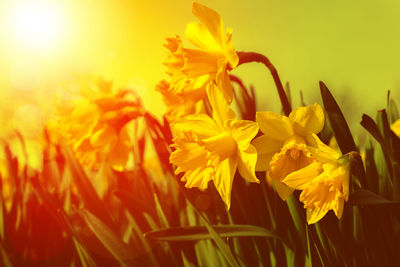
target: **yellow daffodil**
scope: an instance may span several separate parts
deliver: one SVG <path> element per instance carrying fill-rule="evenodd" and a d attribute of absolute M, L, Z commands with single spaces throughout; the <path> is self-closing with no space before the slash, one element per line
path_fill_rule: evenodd
<path fill-rule="evenodd" d="M 391 126 L 391 130 L 400 138 L 400 119 L 398 119 L 398 120 L 394 122 Z"/>
<path fill-rule="evenodd" d="M 100 165 L 106 162 L 115 170 L 122 171 L 126 165 L 131 149 L 131 141 L 128 132 L 127 123 L 132 120 L 143 114 L 143 110 L 135 96 L 132 96 L 132 91 L 128 90 L 124 90 L 117 92 L 113 92 L 110 84 L 101 79 L 97 78 L 72 81 L 66 88 L 71 94 L 71 87 L 74 94 L 66 102 L 62 98 L 63 103 L 58 104 L 58 120 L 55 126 L 57 131 L 61 133 L 72 148 L 78 160 L 85 166 L 91 169 L 96 170 L 100 168 Z"/>
<path fill-rule="evenodd" d="M 293 172 L 286 176 L 282 182 L 295 189 L 303 190 L 300 196 L 300 201 L 304 202 L 304 206 L 307 210 L 307 223 L 312 224 L 322 219 L 329 210 L 333 210 L 336 216 L 340 219 L 343 213 L 344 201 L 348 201 L 349 191 L 349 186 L 350 168 L 349 160 L 345 158 L 339 158 L 340 154 L 320 142 L 319 148 L 310 148 L 317 157 L 317 161 L 302 169 Z"/>
<path fill-rule="evenodd" d="M 234 176 L 237 168 L 243 178 L 250 182 L 259 182 L 255 175 L 255 167 L 257 159 L 257 154 L 255 148 L 250 144 L 251 140 L 255 137 L 258 131 L 258 127 L 255 122 L 243 120 L 237 120 L 235 114 L 230 108 L 221 92 L 213 82 L 207 88 L 208 97 L 213 111 L 212 118 L 205 114 L 200 114 L 190 115 L 176 121 L 171 124 L 172 129 L 176 136 L 173 140 L 174 144 L 172 145 L 176 150 L 170 155 L 170 162 L 177 166 L 176 174 L 183 173 L 182 181 L 185 181 L 188 188 L 197 187 L 203 190 L 207 188 L 208 182 L 212 180 L 222 199 L 229 209 L 231 201 L 231 191 Z"/>
<path fill-rule="evenodd" d="M 291 112 L 289 117 L 280 115 L 269 111 L 256 113 L 256 118 L 263 135 L 255 139 L 252 144 L 257 148 L 258 158 L 256 169 L 258 171 L 267 171 L 267 177 L 274 185 L 280 197 L 284 200 L 291 195 L 294 189 L 281 182 L 286 176 L 292 172 L 305 167 L 317 160 L 315 158 L 308 148 L 310 146 L 316 147 L 319 140 L 316 134 L 320 132 L 324 125 L 324 115 L 321 106 L 315 103 L 314 105 L 298 108 Z"/>
<path fill-rule="evenodd" d="M 233 93 L 227 69 L 236 67 L 239 61 L 238 55 L 233 47 L 232 38 L 232 30 L 228 28 L 225 34 L 223 22 L 218 13 L 211 9 L 198 3 L 193 3 L 192 12 L 200 21 L 200 23 L 194 22 L 187 25 L 186 32 L 187 38 L 199 49 L 193 49 L 183 48 L 181 39 L 178 36 L 174 38 L 168 38 L 166 46 L 171 52 L 164 63 L 168 68 L 167 72 L 171 77 L 171 86 L 170 90 L 177 94 L 181 94 L 185 92 L 197 92 L 191 96 L 206 97 L 206 88 L 209 83 L 213 81 L 217 83 L 219 88 L 223 90 L 223 94 L 229 103 L 233 100 Z"/>

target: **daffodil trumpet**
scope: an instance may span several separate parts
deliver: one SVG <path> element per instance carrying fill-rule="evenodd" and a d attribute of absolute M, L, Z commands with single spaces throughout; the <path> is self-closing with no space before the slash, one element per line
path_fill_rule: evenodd
<path fill-rule="evenodd" d="M 302 191 L 300 195 L 300 201 L 304 203 L 304 208 L 306 209 L 307 221 L 309 225 L 317 222 L 324 217 L 329 210 L 333 210 L 338 219 L 342 217 L 344 206 L 344 202 L 348 201 L 349 193 L 350 166 L 351 162 L 349 155 L 342 156 L 334 150 L 323 144 L 321 145 L 326 147 L 311 149 L 317 159 L 317 161 L 303 168 L 293 172 L 281 181 L 292 188 Z"/>

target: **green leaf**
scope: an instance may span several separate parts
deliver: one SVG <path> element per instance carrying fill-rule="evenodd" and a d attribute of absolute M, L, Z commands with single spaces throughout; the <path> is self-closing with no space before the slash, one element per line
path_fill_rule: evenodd
<path fill-rule="evenodd" d="M 73 180 L 79 192 L 79 195 L 82 199 L 86 208 L 92 212 L 103 221 L 107 224 L 112 224 L 112 220 L 110 215 L 108 211 L 105 206 L 105 203 L 101 200 L 89 179 L 84 169 L 79 163 L 68 146 L 64 146 L 63 149 L 70 171 L 71 171 Z"/>
<path fill-rule="evenodd" d="M 379 195 L 372 192 L 364 189 L 360 189 L 350 194 L 349 199 L 349 204 L 352 205 L 369 205 L 390 204 L 400 204 L 400 202 L 388 200 L 384 198 Z"/>
<path fill-rule="evenodd" d="M 240 266 L 237 260 L 231 251 L 229 246 L 214 229 L 202 215 L 201 218 L 205 224 L 205 226 L 214 242 L 215 242 L 217 246 L 221 251 L 225 258 L 229 263 L 232 266 Z"/>
<path fill-rule="evenodd" d="M 358 151 L 347 123 L 337 103 L 327 87 L 321 80 L 319 84 L 320 85 L 321 95 L 323 102 L 325 110 L 326 110 L 329 121 L 342 154 L 346 154 L 352 151 Z"/>
<path fill-rule="evenodd" d="M 94 215 L 86 210 L 80 210 L 79 213 L 88 226 L 95 235 L 109 252 L 122 264 L 124 264 L 124 261 L 132 258 L 134 253 L 128 249 L 128 246 L 122 242 L 120 240 L 109 227 Z"/>
<path fill-rule="evenodd" d="M 161 241 L 195 241 L 207 239 L 212 239 L 212 237 L 208 230 L 205 226 L 189 226 L 187 227 L 175 227 L 162 229 L 149 232 L 144 234 L 146 238 Z M 225 238 L 230 237 L 260 237 L 273 238 L 279 240 L 283 242 L 279 236 L 273 232 L 261 227 L 250 225 L 213 225 L 212 227 L 217 234 L 221 237 Z"/>
<path fill-rule="evenodd" d="M 72 237 L 72 239 L 79 257 L 80 259 L 80 261 L 83 267 L 95 267 L 96 265 L 95 261 L 92 258 L 89 253 L 83 245 L 79 243 L 79 241 L 74 237 Z"/>
<path fill-rule="evenodd" d="M 381 133 L 378 127 L 373 119 L 369 116 L 365 114 L 363 114 L 361 123 L 360 123 L 382 146 L 384 143 L 384 141 Z"/>

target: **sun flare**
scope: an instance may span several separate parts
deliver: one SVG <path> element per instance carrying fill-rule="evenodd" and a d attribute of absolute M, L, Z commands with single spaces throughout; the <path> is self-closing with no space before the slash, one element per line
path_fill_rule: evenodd
<path fill-rule="evenodd" d="M 64 27 L 63 15 L 59 7 L 50 2 L 36 1 L 23 1 L 13 6 L 13 7 L 9 15 L 9 20 L 10 30 L 15 38 L 15 40 L 20 45 L 28 47 L 43 48 L 51 46 L 60 41 Z"/>

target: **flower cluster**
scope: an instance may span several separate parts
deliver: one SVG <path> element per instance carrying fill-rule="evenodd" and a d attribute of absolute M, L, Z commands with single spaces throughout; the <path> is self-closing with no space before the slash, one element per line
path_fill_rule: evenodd
<path fill-rule="evenodd" d="M 60 132 L 71 146 L 81 164 L 93 170 L 98 170 L 105 161 L 114 169 L 120 171 L 124 169 L 129 157 L 131 150 L 132 143 L 129 135 L 128 122 L 144 114 L 143 110 L 138 99 L 131 90 L 122 90 L 115 92 L 113 91 L 112 84 L 96 76 L 82 76 L 65 85 L 63 92 L 68 94 L 68 99 L 64 96 L 61 98 L 63 102 L 58 104 L 58 112 L 57 131 Z"/>
<path fill-rule="evenodd" d="M 170 50 L 165 64 L 172 81 L 159 83 L 158 90 L 163 94 L 168 110 L 167 114 L 174 136 L 172 147 L 175 148 L 170 157 L 170 162 L 176 166 L 176 174 L 183 173 L 182 179 L 189 188 L 196 187 L 203 190 L 208 187 L 208 183 L 212 180 L 226 206 L 230 207 L 233 178 L 237 170 L 246 181 L 259 183 L 255 171 L 265 171 L 267 180 L 272 184 L 281 198 L 285 200 L 296 190 L 301 190 L 300 199 L 307 210 L 307 221 L 311 224 L 321 219 L 329 210 L 333 210 L 337 217 L 341 218 L 344 204 L 349 194 L 349 161 L 333 149 L 323 143 L 317 135 L 323 129 L 325 120 L 322 108 L 317 104 L 297 108 L 286 117 L 269 111 L 256 113 L 256 122 L 238 119 L 230 106 L 233 99 L 233 91 L 228 72 L 238 65 L 239 57 L 233 47 L 231 29 L 224 30 L 221 17 L 215 11 L 197 3 L 193 3 L 193 14 L 199 18 L 200 23 L 189 23 L 186 29 L 186 36 L 198 49 L 184 48 L 180 37 L 168 38 L 165 46 Z M 207 114 L 202 103 L 209 103 L 212 109 Z M 261 129 L 262 134 L 255 138 Z M 203 102 L 198 106 L 199 101 Z"/>

